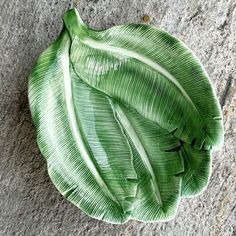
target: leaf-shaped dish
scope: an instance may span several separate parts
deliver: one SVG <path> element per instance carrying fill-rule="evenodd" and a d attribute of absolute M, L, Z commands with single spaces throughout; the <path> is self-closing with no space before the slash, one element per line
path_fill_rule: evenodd
<path fill-rule="evenodd" d="M 92 217 L 114 223 L 123 223 L 130 219 L 134 219 L 146 222 L 169 219 L 175 214 L 180 198 L 193 196 L 202 192 L 208 181 L 211 167 L 211 149 L 222 146 L 223 136 L 222 115 L 209 79 L 202 65 L 189 49 L 180 41 L 162 30 L 147 25 L 129 24 L 118 26 L 105 30 L 93 30 L 83 23 L 76 10 L 72 9 L 64 14 L 64 27 L 59 37 L 39 58 L 33 69 L 29 82 L 29 100 L 33 121 L 37 129 L 37 141 L 43 155 L 47 161 L 50 178 L 62 195 Z"/>

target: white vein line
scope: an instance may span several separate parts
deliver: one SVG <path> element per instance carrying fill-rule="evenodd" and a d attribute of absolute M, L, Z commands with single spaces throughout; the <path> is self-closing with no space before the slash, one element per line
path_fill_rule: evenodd
<path fill-rule="evenodd" d="M 61 55 L 61 60 L 63 72 L 64 87 L 65 99 L 68 115 L 70 125 L 71 129 L 73 135 L 82 157 L 86 164 L 88 168 L 102 189 L 108 196 L 110 198 L 115 202 L 119 204 L 116 199 L 111 193 L 106 184 L 98 172 L 96 167 L 92 161 L 89 153 L 83 140 L 82 134 L 81 133 L 77 125 L 76 115 L 74 109 L 73 98 L 71 80 L 69 68 L 69 57 L 68 52 L 70 43 L 68 40 Z"/>
<path fill-rule="evenodd" d="M 123 48 L 111 46 L 105 43 L 101 43 L 94 40 L 90 38 L 87 38 L 82 40 L 83 43 L 95 49 L 98 49 L 107 51 L 123 55 L 134 58 L 140 61 L 149 66 L 163 75 L 173 83 L 175 84 L 177 88 L 181 91 L 184 96 L 191 104 L 197 112 L 199 112 L 198 111 L 191 99 L 177 79 L 169 72 L 157 63 L 150 59 L 133 51 L 128 50 Z"/>
<path fill-rule="evenodd" d="M 132 125 L 122 109 L 117 103 L 113 103 L 113 105 L 114 107 L 120 122 L 125 129 L 131 139 L 141 158 L 148 171 L 150 174 L 153 184 L 153 188 L 160 206 L 164 205 L 163 204 L 161 197 L 159 188 L 156 176 L 155 175 L 153 168 L 150 162 L 147 154 L 135 130 L 132 126 Z"/>

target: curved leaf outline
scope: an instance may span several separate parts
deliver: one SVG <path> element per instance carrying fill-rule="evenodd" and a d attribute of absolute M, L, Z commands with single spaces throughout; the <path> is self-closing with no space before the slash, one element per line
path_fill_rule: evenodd
<path fill-rule="evenodd" d="M 62 195 L 92 217 L 112 223 L 123 223 L 130 219 L 134 219 L 146 222 L 169 219 L 174 216 L 181 197 L 190 197 L 201 193 L 207 185 L 211 169 L 211 148 L 218 148 L 222 145 L 223 137 L 222 115 L 214 91 L 203 67 L 193 54 L 183 43 L 161 30 L 148 26 L 131 24 L 115 27 L 105 30 L 93 30 L 83 23 L 77 11 L 73 9 L 64 14 L 65 27 L 58 38 L 39 58 L 33 69 L 29 82 L 29 100 L 33 121 L 37 129 L 37 141 L 43 156 L 47 159 L 49 176 Z"/>

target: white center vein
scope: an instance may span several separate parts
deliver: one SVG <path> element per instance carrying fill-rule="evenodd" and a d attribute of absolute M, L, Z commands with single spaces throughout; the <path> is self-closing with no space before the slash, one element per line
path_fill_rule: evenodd
<path fill-rule="evenodd" d="M 123 48 L 112 46 L 105 43 L 101 43 L 90 38 L 85 38 L 82 42 L 87 45 L 95 49 L 104 50 L 110 52 L 127 56 L 135 59 L 149 66 L 153 69 L 155 70 L 173 83 L 181 92 L 186 99 L 190 102 L 193 107 L 197 112 L 198 114 L 198 111 L 195 105 L 192 100 L 186 92 L 182 86 L 176 78 L 169 72 L 160 65 L 152 60 L 143 55 L 140 55 L 139 53 Z"/>
<path fill-rule="evenodd" d="M 75 141 L 81 154 L 81 156 L 94 177 L 100 186 L 103 190 L 108 196 L 110 198 L 115 202 L 119 204 L 116 199 L 115 196 L 113 196 L 108 187 L 102 178 L 92 160 L 85 144 L 81 133 L 77 124 L 76 116 L 74 108 L 73 100 L 72 87 L 70 74 L 69 67 L 69 57 L 68 52 L 70 43 L 68 41 L 67 43 L 64 47 L 63 54 L 62 52 L 61 59 L 62 67 L 63 71 L 64 87 L 65 99 L 68 115 L 70 125 L 72 133 L 75 139 Z"/>
<path fill-rule="evenodd" d="M 123 110 L 118 104 L 113 102 L 114 109 L 116 112 L 119 120 L 127 133 L 132 141 L 141 158 L 151 177 L 153 184 L 153 188 L 158 201 L 161 207 L 163 204 L 162 199 L 160 194 L 160 190 L 158 184 L 157 178 L 155 174 L 152 166 L 150 162 L 149 158 L 143 145 L 139 137 L 128 118 L 125 114 Z"/>

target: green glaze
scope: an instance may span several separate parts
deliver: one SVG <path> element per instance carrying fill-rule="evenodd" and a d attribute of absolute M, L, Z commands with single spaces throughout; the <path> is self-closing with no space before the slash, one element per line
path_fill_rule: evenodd
<path fill-rule="evenodd" d="M 216 97 L 204 68 L 190 50 L 180 41 L 162 30 L 146 25 L 129 24 L 118 26 L 105 30 L 93 30 L 83 23 L 76 10 L 72 9 L 64 14 L 64 28 L 56 41 L 42 53 L 32 71 L 29 82 L 29 100 L 33 121 L 37 129 L 37 140 L 40 150 L 47 161 L 50 178 L 62 195 L 92 217 L 113 223 L 123 223 L 130 219 L 148 222 L 170 219 L 175 214 L 180 198 L 194 196 L 202 192 L 208 183 L 211 167 L 211 150 L 220 148 L 223 141 L 222 115 Z"/>

